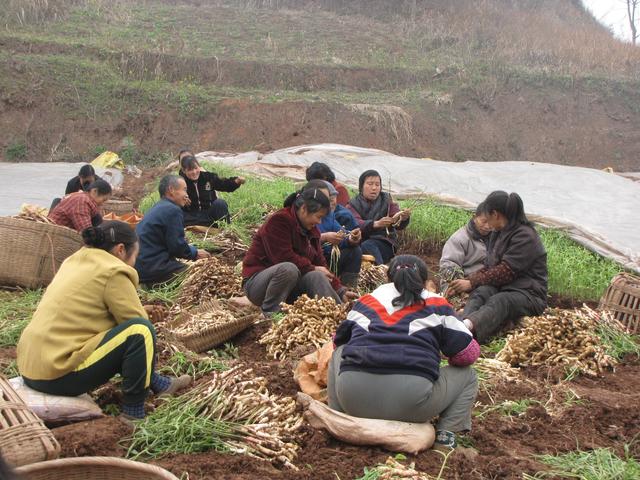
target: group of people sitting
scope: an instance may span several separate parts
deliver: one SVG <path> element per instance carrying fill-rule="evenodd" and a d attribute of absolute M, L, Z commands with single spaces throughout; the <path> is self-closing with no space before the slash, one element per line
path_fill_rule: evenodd
<path fill-rule="evenodd" d="M 456 447 L 456 433 L 471 429 L 471 412 L 477 392 L 477 379 L 470 365 L 479 357 L 480 347 L 508 323 L 526 315 L 540 314 L 546 306 L 547 280 L 546 253 L 537 233 L 525 215 L 522 201 L 516 193 L 493 192 L 479 205 L 472 220 L 450 238 L 443 251 L 439 274 L 447 281 L 444 296 L 427 290 L 428 272 L 425 262 L 414 255 L 397 255 L 397 231 L 407 227 L 411 212 L 400 208 L 383 189 L 380 173 L 370 169 L 360 176 L 358 194 L 352 199 L 327 165 L 315 162 L 307 171 L 307 185 L 284 200 L 282 208 L 269 216 L 257 231 L 242 263 L 242 284 L 247 297 L 268 317 L 301 294 L 332 298 L 338 303 L 355 300 L 354 306 L 334 336 L 335 349 L 329 369 L 328 392 L 330 407 L 353 416 L 424 423 L 438 416 L 436 444 L 444 448 Z M 168 378 L 154 371 L 155 333 L 136 291 L 139 282 L 151 285 L 168 281 L 186 266 L 179 259 L 207 258 L 210 254 L 187 243 L 184 225 L 229 222 L 228 206 L 216 196 L 215 190 L 233 191 L 246 182 L 241 176 L 224 179 L 203 170 L 191 152 L 181 152 L 179 175 L 167 175 L 159 181 L 160 201 L 148 211 L 135 232 L 124 222 L 84 223 L 82 233 L 86 246 L 66 260 L 45 293 L 18 346 L 18 365 L 27 385 L 44 392 L 71 396 L 90 390 L 119 372 L 123 377 L 123 414 L 132 419 L 144 416 L 143 401 L 148 391 L 169 395 L 191 382 L 188 377 Z M 388 264 L 388 283 L 358 299 L 354 291 L 363 253 L 373 256 L 377 264 Z M 64 198 L 52 211 L 76 211 L 64 204 L 73 198 L 76 205 L 86 205 L 89 213 L 96 211 L 104 195 L 97 178 L 80 180 L 81 191 Z M 456 312 L 445 297 L 470 293 L 463 312 Z M 329 269 L 332 249 L 341 250 L 337 270 Z M 441 356 L 447 357 L 449 366 L 440 367 Z"/>

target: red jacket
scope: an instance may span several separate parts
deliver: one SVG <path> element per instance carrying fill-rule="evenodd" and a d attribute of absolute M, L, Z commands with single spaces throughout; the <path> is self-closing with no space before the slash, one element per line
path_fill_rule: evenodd
<path fill-rule="evenodd" d="M 83 230 L 92 226 L 92 219 L 100 213 L 97 205 L 95 201 L 88 192 L 81 191 L 65 196 L 55 208 L 49 212 L 48 217 L 53 223 L 73 229 L 81 233 Z"/>
<path fill-rule="evenodd" d="M 349 193 L 346 187 L 340 183 L 336 181 L 332 182 L 332 184 L 338 193 L 337 198 L 337 203 L 341 205 L 346 207 L 349 202 L 350 198 Z"/>
<path fill-rule="evenodd" d="M 328 267 L 321 247 L 320 232 L 317 227 L 305 233 L 297 218 L 294 206 L 288 208 L 284 208 L 274 213 L 259 229 L 254 237 L 251 245 L 243 260 L 242 277 L 246 280 L 262 270 L 279 263 L 290 262 L 297 266 L 302 275 L 313 271 L 315 266 Z M 342 286 L 336 276 L 332 282 L 333 287 L 337 292 Z"/>

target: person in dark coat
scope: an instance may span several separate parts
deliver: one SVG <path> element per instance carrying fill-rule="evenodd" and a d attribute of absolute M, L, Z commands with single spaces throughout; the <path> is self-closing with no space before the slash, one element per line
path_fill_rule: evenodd
<path fill-rule="evenodd" d="M 185 264 L 176 259 L 181 258 L 192 260 L 210 257 L 209 253 L 188 244 L 185 237 L 183 216 L 181 209 L 187 202 L 186 182 L 179 176 L 169 175 L 162 178 L 159 185 L 159 191 L 161 200 L 150 209 L 136 228 L 136 232 L 139 238 L 140 251 L 135 264 L 141 283 L 151 285 L 162 283 L 170 280 L 173 276 L 186 268 Z"/>
<path fill-rule="evenodd" d="M 455 280 L 449 285 L 448 294 L 471 292 L 463 314 L 464 322 L 474 333 L 480 344 L 486 343 L 510 322 L 516 321 L 523 316 L 533 316 L 542 314 L 547 305 L 547 253 L 537 232 L 525 214 L 522 200 L 517 193 L 508 194 L 503 191 L 494 191 L 485 199 L 482 213 L 486 215 L 488 224 L 494 231 L 489 239 L 485 267 L 461 279 Z"/>
<path fill-rule="evenodd" d="M 77 176 L 74 177 L 68 181 L 65 191 L 65 195 L 66 195 L 80 191 L 88 191 L 89 186 L 98 179 L 102 179 L 96 174 L 92 165 L 86 164 L 81 167 Z"/>
<path fill-rule="evenodd" d="M 285 301 L 293 301 L 300 295 L 304 293 L 311 297 L 330 297 L 339 303 L 354 296 L 327 267 L 320 240 L 320 232 L 317 227 L 331 207 L 326 188 L 304 188 L 301 193 L 296 193 L 292 203 L 271 215 L 256 234 L 242 264 L 243 288 L 248 298 L 253 304 L 261 307 L 263 312 L 269 315 L 280 310 L 280 304 Z"/>
<path fill-rule="evenodd" d="M 306 181 L 319 180 L 330 182 L 337 192 L 337 204 L 346 207 L 350 199 L 349 193 L 346 187 L 337 181 L 334 173 L 328 165 L 324 163 L 315 161 L 306 170 Z"/>
<path fill-rule="evenodd" d="M 368 254 L 375 257 L 376 264 L 386 264 L 395 255 L 397 246 L 397 230 L 402 230 L 408 226 L 410 219 L 410 210 L 400 210 L 398 203 L 393 202 L 390 194 L 382 191 L 382 184 L 380 174 L 374 170 L 367 170 L 359 177 L 359 195 L 351 200 L 347 206 L 360 226 L 363 240 L 361 246 L 363 254 Z"/>
<path fill-rule="evenodd" d="M 208 227 L 220 221 L 229 222 L 229 210 L 225 199 L 217 198 L 216 191 L 232 192 L 238 189 L 246 180 L 242 177 L 220 178 L 216 173 L 203 171 L 196 157 L 190 156 L 184 156 L 181 161 L 180 176 L 186 181 L 188 197 L 186 204 L 182 207 L 185 225 L 199 225 Z"/>

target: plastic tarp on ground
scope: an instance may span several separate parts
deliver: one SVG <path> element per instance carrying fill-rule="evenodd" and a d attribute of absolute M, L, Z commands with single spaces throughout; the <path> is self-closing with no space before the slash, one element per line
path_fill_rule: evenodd
<path fill-rule="evenodd" d="M 625 267 L 640 272 L 640 183 L 624 177 L 594 169 L 528 162 L 473 162 L 453 163 L 424 158 L 401 157 L 379 150 L 332 144 L 320 144 L 283 149 L 267 154 L 249 152 L 235 155 L 206 152 L 198 154 L 199 159 L 220 162 L 269 177 L 284 176 L 303 181 L 305 168 L 315 161 L 324 162 L 331 167 L 339 181 L 356 188 L 359 175 L 368 168 L 378 170 L 383 178 L 383 186 L 398 197 L 419 196 L 430 196 L 445 204 L 474 209 L 492 190 L 515 191 L 521 195 L 528 215 L 538 223 L 564 230 L 575 240 L 591 250 L 615 260 Z"/>
<path fill-rule="evenodd" d="M 82 163 L 6 163 L 0 162 L 0 216 L 16 215 L 23 204 L 32 204 L 48 208 L 55 197 L 63 197 L 68 180 L 77 175 Z M 111 168 L 107 169 L 96 167 L 96 173 L 110 183 L 116 189 L 122 184 L 123 176 L 120 170 Z"/>

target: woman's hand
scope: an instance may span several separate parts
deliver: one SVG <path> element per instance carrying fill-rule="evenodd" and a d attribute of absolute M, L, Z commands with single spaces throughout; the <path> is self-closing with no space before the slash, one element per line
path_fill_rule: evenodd
<path fill-rule="evenodd" d="M 325 232 L 321 234 L 321 242 L 324 243 L 329 243 L 333 245 L 339 245 L 344 238 L 344 233 L 340 232 Z"/>
<path fill-rule="evenodd" d="M 348 238 L 350 243 L 355 245 L 360 243 L 362 239 L 362 234 L 360 228 L 356 228 L 352 230 L 351 231 Z"/>
<path fill-rule="evenodd" d="M 324 266 L 315 266 L 314 270 L 323 273 L 329 280 L 333 280 L 334 276 L 334 274 Z"/>
<path fill-rule="evenodd" d="M 198 249 L 197 252 L 196 258 L 197 260 L 211 257 L 211 254 L 205 250 L 201 249 Z"/>
<path fill-rule="evenodd" d="M 359 297 L 357 293 L 351 290 L 348 290 L 343 293 L 342 298 L 343 303 L 347 303 L 353 300 L 355 300 Z"/>
<path fill-rule="evenodd" d="M 444 297 L 446 297 L 454 295 L 458 295 L 462 293 L 469 292 L 472 290 L 472 285 L 470 281 L 466 279 L 458 279 L 452 281 L 449 285 L 447 290 Z"/>
<path fill-rule="evenodd" d="M 394 218 L 387 216 L 385 216 L 378 220 L 374 221 L 373 226 L 374 229 L 378 229 L 385 228 L 392 226 L 394 222 Z"/>
<path fill-rule="evenodd" d="M 239 176 L 235 179 L 236 184 L 241 185 L 243 185 L 246 181 L 247 180 L 243 177 Z"/>

